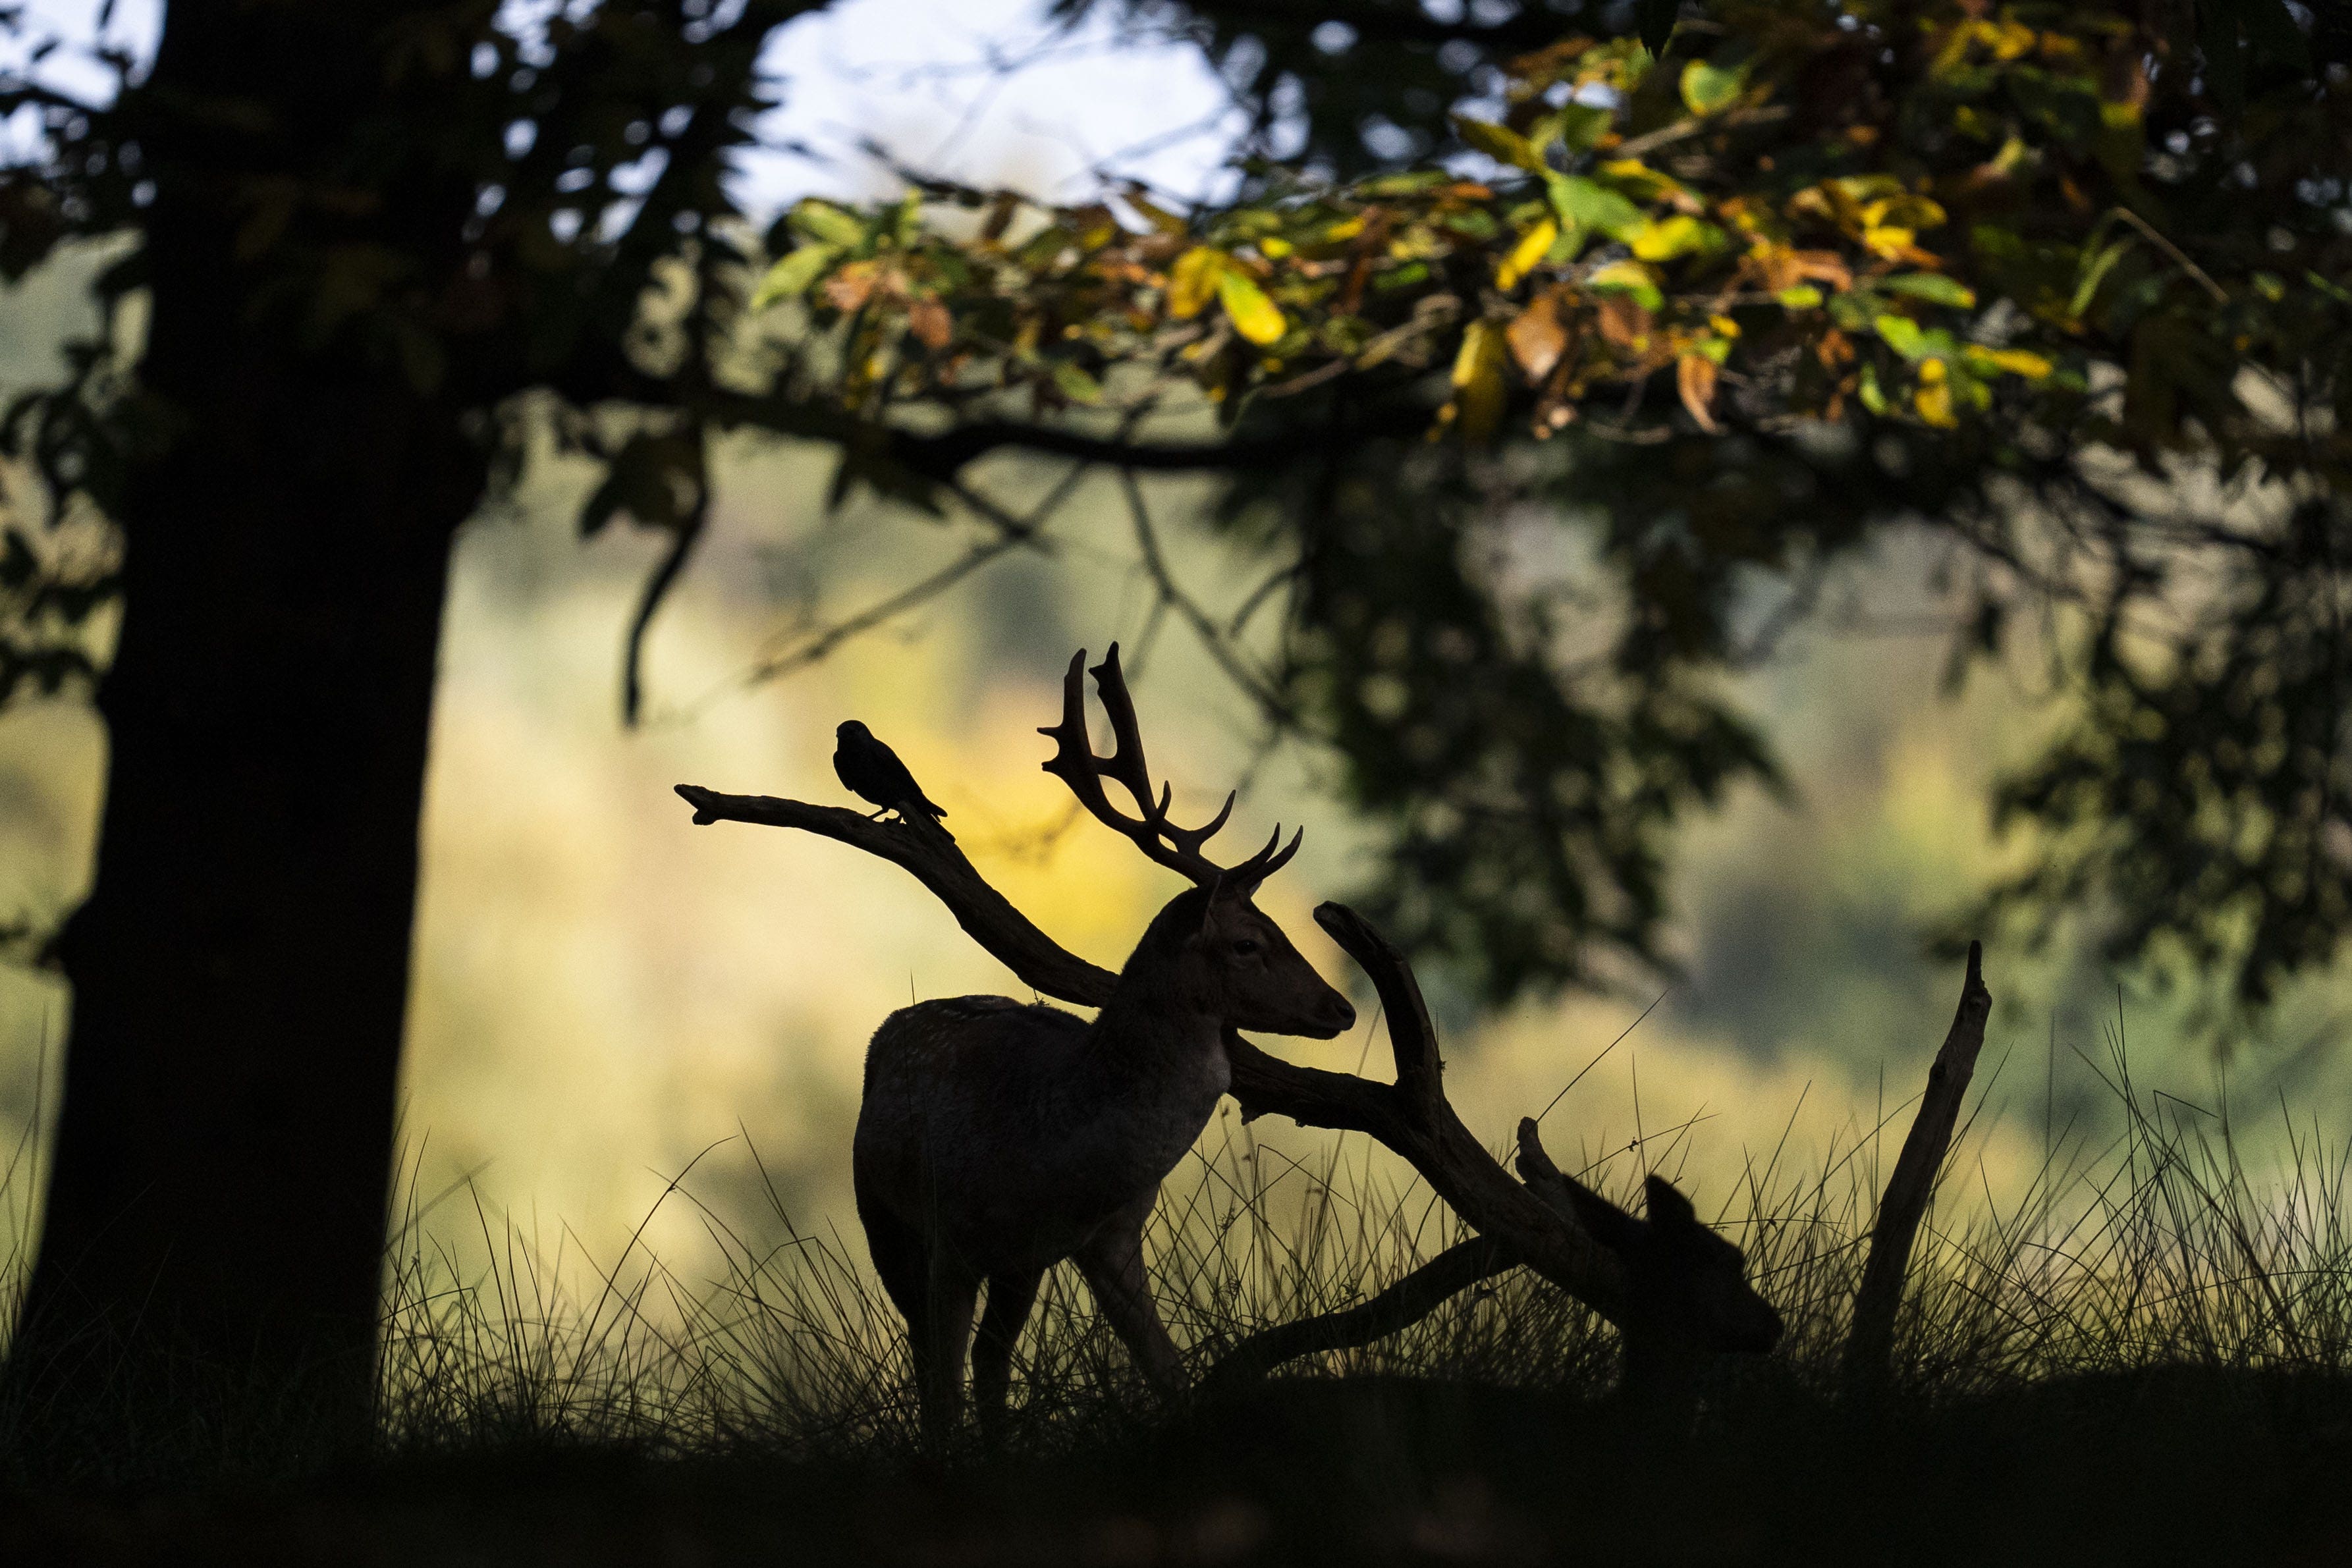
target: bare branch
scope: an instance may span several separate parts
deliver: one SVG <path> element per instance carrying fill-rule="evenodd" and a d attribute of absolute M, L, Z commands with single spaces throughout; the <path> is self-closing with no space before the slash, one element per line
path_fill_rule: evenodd
<path fill-rule="evenodd" d="M 1278 729 L 1297 727 L 1298 716 L 1264 676 L 1248 667 L 1206 612 L 1175 580 L 1159 544 L 1157 533 L 1133 468 L 1122 468 L 1119 475 L 1137 537 L 1139 555 L 1162 604 L 1173 607 L 1192 628 L 1201 643 L 1229 678 L 1258 706 L 1271 726 Z"/>
<path fill-rule="evenodd" d="M 1883 1379 L 1888 1374 L 1895 1319 L 1916 1235 L 1935 1186 L 1984 1037 L 1992 1000 L 1981 977 L 1981 943 L 1970 942 L 1962 992 L 1951 1029 L 1930 1070 L 1921 1103 L 1880 1204 L 1870 1252 L 1856 1299 L 1846 1364 L 1849 1375 L 1868 1383 Z"/>
<path fill-rule="evenodd" d="M 876 821 L 853 810 L 763 796 L 730 795 L 690 785 L 679 785 L 676 791 L 694 808 L 697 826 L 726 821 L 793 828 L 826 837 L 897 864 L 915 875 L 949 910 L 966 932 L 1035 991 L 1082 1006 L 1099 1007 L 1108 1000 L 1118 976 L 1063 949 L 983 879 L 943 831 L 920 812 L 906 820 Z"/>
<path fill-rule="evenodd" d="M 1279 1324 L 1246 1337 L 1218 1360 L 1202 1380 L 1202 1393 L 1211 1394 L 1234 1384 L 1261 1377 L 1284 1364 L 1309 1354 L 1362 1347 L 1399 1333 L 1425 1319 L 1457 1294 L 1518 1265 L 1519 1259 L 1505 1245 L 1483 1234 L 1455 1243 L 1371 1298 L 1353 1307 Z"/>
<path fill-rule="evenodd" d="M 1444 1105 L 1443 1070 L 1435 1029 L 1407 957 L 1366 919 L 1344 905 L 1330 901 L 1314 911 L 1318 923 L 1363 967 L 1375 985 L 1387 1023 L 1396 1072 L 1395 1086 L 1409 1113 L 1433 1128 Z"/>

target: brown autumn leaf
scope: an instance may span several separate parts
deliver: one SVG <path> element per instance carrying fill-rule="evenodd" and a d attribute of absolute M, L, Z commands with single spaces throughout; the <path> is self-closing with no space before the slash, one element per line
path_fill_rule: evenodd
<path fill-rule="evenodd" d="M 1612 293 L 1601 298 L 1596 314 L 1596 321 L 1602 339 L 1613 348 L 1631 353 L 1638 354 L 1647 349 L 1653 319 L 1652 313 L 1629 295 Z"/>
<path fill-rule="evenodd" d="M 1711 404 L 1717 382 L 1717 367 L 1713 360 L 1701 353 L 1685 353 L 1679 358 L 1677 365 L 1677 387 L 1684 404 L 1703 431 L 1713 434 L 1718 428 L 1711 413 Z"/>
<path fill-rule="evenodd" d="M 927 347 L 936 351 L 946 348 L 953 338 L 953 319 L 946 307 L 935 298 L 918 298 L 908 305 L 907 314 L 909 330 Z"/>
<path fill-rule="evenodd" d="M 1560 315 L 1558 290 L 1543 292 L 1515 318 L 1506 331 L 1512 355 L 1529 382 L 1540 382 L 1559 361 L 1570 340 Z"/>
<path fill-rule="evenodd" d="M 863 308 L 873 294 L 878 280 L 878 270 L 872 262 L 855 262 L 840 269 L 825 281 L 822 290 L 828 304 L 845 313 L 853 313 Z"/>

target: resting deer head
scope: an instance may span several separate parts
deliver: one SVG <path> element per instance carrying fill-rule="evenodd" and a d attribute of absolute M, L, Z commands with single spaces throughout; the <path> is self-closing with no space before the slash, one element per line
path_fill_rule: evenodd
<path fill-rule="evenodd" d="M 1578 1218 L 1591 1237 L 1624 1262 L 1630 1293 L 1623 1322 L 1626 1387 L 1636 1392 L 1679 1392 L 1706 1356 L 1716 1354 L 1765 1354 L 1775 1348 L 1784 1330 L 1780 1314 L 1747 1282 L 1743 1250 L 1699 1219 L 1689 1199 L 1664 1178 L 1653 1173 L 1645 1178 L 1646 1217 L 1637 1218 L 1570 1178 L 1566 1183 Z"/>

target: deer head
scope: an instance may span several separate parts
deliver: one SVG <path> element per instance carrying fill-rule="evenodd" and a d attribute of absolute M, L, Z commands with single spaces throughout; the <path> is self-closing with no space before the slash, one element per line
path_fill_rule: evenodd
<path fill-rule="evenodd" d="M 1162 783 L 1155 796 L 1134 709 L 1113 643 L 1092 674 L 1113 730 L 1115 749 L 1108 758 L 1094 754 L 1084 706 L 1085 652 L 1074 655 L 1066 675 L 1062 721 L 1039 732 L 1056 741 L 1056 753 L 1043 768 L 1062 779 L 1094 817 L 1129 838 L 1149 858 L 1186 876 L 1196 884 L 1161 908 L 1131 958 L 1121 980 L 1160 988 L 1155 1000 L 1250 1030 L 1324 1039 L 1353 1026 L 1355 1010 L 1299 954 L 1282 930 L 1251 902 L 1258 887 L 1294 856 L 1303 838 L 1303 829 L 1284 846 L 1279 825 L 1259 852 L 1236 866 L 1222 866 L 1207 859 L 1202 847 L 1226 823 L 1235 800 L 1233 791 L 1213 819 L 1198 828 L 1181 828 L 1169 817 L 1173 787 Z M 1134 801 L 1139 815 L 1129 816 L 1110 803 L 1104 779 L 1118 782 Z"/>
<path fill-rule="evenodd" d="M 1702 1356 L 1715 1353 L 1765 1354 L 1777 1345 L 1784 1328 L 1779 1313 L 1746 1282 L 1743 1250 L 1699 1220 L 1689 1200 L 1666 1179 L 1654 1174 L 1645 1177 L 1646 1218 L 1637 1218 L 1571 1179 L 1567 1185 L 1579 1218 L 1594 1239 L 1619 1256 L 1626 1267 L 1631 1292 L 1624 1327 L 1628 1383 L 1664 1381 L 1685 1375 Z"/>

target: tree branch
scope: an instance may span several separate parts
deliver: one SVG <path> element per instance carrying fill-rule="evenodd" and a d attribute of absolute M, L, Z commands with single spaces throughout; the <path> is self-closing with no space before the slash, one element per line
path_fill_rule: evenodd
<path fill-rule="evenodd" d="M 1862 1382 L 1880 1382 L 1888 1375 L 1895 1320 L 1912 1249 L 1950 1140 L 1985 1033 L 1992 999 L 1981 976 L 1981 943 L 1970 942 L 1962 993 L 1950 1030 L 1932 1066 L 1921 1103 L 1879 1207 L 1869 1255 L 1856 1299 L 1846 1364 L 1849 1375 Z"/>
<path fill-rule="evenodd" d="M 577 407 L 613 402 L 687 408 L 716 432 L 750 429 L 837 444 L 869 460 L 893 464 L 936 481 L 952 481 L 972 462 L 1000 450 L 1015 449 L 1150 472 L 1224 472 L 1282 467 L 1300 461 L 1307 451 L 1295 430 L 1205 442 L 1138 442 L 1122 434 L 1095 435 L 1069 428 L 997 419 L 971 420 L 929 434 L 858 417 L 831 402 L 781 392 L 751 392 L 709 383 L 688 387 L 613 357 L 578 367 L 550 382 L 550 389 Z M 1318 438 L 1340 444 L 1419 434 L 1429 428 L 1434 414 L 1425 402 L 1405 395 L 1365 405 L 1354 419 Z"/>
<path fill-rule="evenodd" d="M 1458 1293 L 1517 1266 L 1521 1260 L 1504 1244 L 1483 1234 L 1459 1241 L 1368 1300 L 1353 1307 L 1279 1324 L 1247 1336 L 1218 1360 L 1202 1380 L 1202 1392 L 1209 1394 L 1263 1376 L 1286 1363 L 1319 1353 L 1359 1348 L 1398 1333 L 1425 1319 Z"/>
<path fill-rule="evenodd" d="M 675 791 L 695 808 L 696 826 L 725 821 L 792 828 L 829 838 L 898 865 L 912 873 L 946 906 L 965 932 L 1035 991 L 1082 1006 L 1099 1007 L 1108 1000 L 1118 977 L 1063 949 L 982 878 L 942 829 L 923 814 L 881 821 L 852 810 L 771 797 L 725 794 L 691 785 L 678 785 Z"/>

